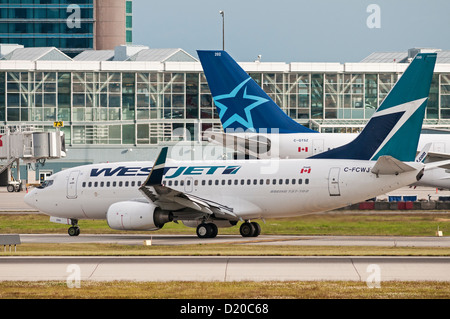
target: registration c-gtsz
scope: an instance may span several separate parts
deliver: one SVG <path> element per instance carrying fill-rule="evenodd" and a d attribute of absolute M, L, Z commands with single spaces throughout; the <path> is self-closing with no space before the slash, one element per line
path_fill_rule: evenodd
<path fill-rule="evenodd" d="M 233 304 L 225 304 L 224 313 L 228 314 L 232 313 L 233 314 L 265 314 L 269 313 L 268 304 L 252 304 L 254 303 L 248 304 L 243 303 L 241 304 L 235 303 Z"/>

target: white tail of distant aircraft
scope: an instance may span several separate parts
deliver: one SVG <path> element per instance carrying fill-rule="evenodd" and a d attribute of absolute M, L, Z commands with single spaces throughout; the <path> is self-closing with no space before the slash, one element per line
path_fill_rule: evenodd
<path fill-rule="evenodd" d="M 66 170 L 53 175 L 42 186 L 31 191 L 25 198 L 26 203 L 51 216 L 70 219 L 73 225 L 69 230 L 70 235 L 79 235 L 78 219 L 106 219 L 111 228 L 123 230 L 159 230 L 165 223 L 182 221 L 185 225 L 197 227 L 197 235 L 202 238 L 211 238 L 217 235 L 218 227 L 231 227 L 242 221 L 240 232 L 242 236 L 258 236 L 261 228 L 254 220 L 263 218 L 288 217 L 331 210 L 368 199 L 416 182 L 422 177 L 425 166 L 421 161 L 415 161 L 416 151 L 427 99 L 421 97 L 406 101 L 396 101 L 379 109 L 355 141 L 336 149 L 320 154 L 320 158 L 299 159 L 194 161 L 173 161 L 168 158 L 168 149 L 163 147 L 155 162 L 134 162 L 87 165 Z M 422 70 L 433 67 L 437 55 L 424 55 L 414 64 Z M 416 87 L 418 91 L 425 92 L 428 88 Z"/>

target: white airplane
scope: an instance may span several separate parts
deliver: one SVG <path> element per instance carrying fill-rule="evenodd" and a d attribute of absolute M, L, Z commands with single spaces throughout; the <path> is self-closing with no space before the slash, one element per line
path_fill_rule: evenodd
<path fill-rule="evenodd" d="M 186 226 L 197 227 L 197 235 L 201 238 L 213 238 L 218 234 L 218 227 L 230 227 L 241 221 L 240 234 L 247 237 L 260 235 L 260 225 L 253 220 L 277 217 L 287 217 L 326 211 L 371 198 L 413 183 L 422 177 L 426 165 L 414 159 L 426 105 L 426 99 L 420 98 L 407 103 L 393 104 L 377 111 L 357 139 L 342 147 L 321 154 L 321 158 L 311 159 L 235 160 L 203 161 L 167 161 L 168 149 L 163 147 L 155 162 L 130 162 L 81 166 L 59 172 L 53 175 L 38 188 L 34 189 L 25 196 L 25 202 L 56 219 L 63 218 L 70 221 L 69 235 L 75 236 L 81 233 L 77 225 L 78 219 L 106 219 L 111 229 L 126 230 L 158 230 L 167 222 L 183 222 Z M 424 55 L 412 65 L 433 67 L 437 55 Z M 448 164 L 449 160 L 430 164 L 434 166 Z M 404 128 L 408 128 L 408 135 L 399 134 Z M 384 133 L 374 135 L 374 129 Z"/>
<path fill-rule="evenodd" d="M 303 126 L 291 119 L 261 88 L 238 64 L 226 51 L 197 51 L 225 132 L 206 131 L 203 136 L 210 141 L 245 155 L 256 158 L 308 158 L 349 143 L 359 135 L 355 133 L 319 133 Z M 408 67 L 407 76 L 402 76 L 388 95 L 383 103 L 395 103 L 402 100 L 411 101 L 417 87 L 428 93 L 422 97 L 428 97 L 429 87 L 431 82 L 430 73 L 432 74 L 434 67 L 426 70 L 420 70 Z M 430 151 L 427 158 L 428 162 L 450 159 L 450 141 L 450 134 L 421 134 L 418 145 L 419 150 L 431 143 Z M 414 186 L 426 186 L 450 189 L 450 174 L 446 172 L 445 168 L 435 168 L 426 172 L 423 178 Z"/>

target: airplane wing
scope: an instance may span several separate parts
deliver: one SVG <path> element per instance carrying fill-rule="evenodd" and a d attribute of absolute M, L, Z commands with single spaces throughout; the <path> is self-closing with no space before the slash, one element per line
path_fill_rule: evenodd
<path fill-rule="evenodd" d="M 213 215 L 217 218 L 232 220 L 239 220 L 239 217 L 233 212 L 233 208 L 228 207 L 219 203 L 173 189 L 162 184 L 162 178 L 164 174 L 165 164 L 167 156 L 167 147 L 164 147 L 161 151 L 150 173 L 145 182 L 141 185 L 139 189 L 144 196 L 164 210 L 175 210 L 174 215 L 178 216 L 180 220 L 184 217 L 195 215 Z"/>
<path fill-rule="evenodd" d="M 260 154 L 267 153 L 271 148 L 271 144 L 270 140 L 264 137 L 260 136 L 255 136 L 254 138 L 242 137 L 230 134 L 220 132 L 216 132 L 206 131 L 203 136 L 210 142 L 226 147 L 240 153 L 247 155 L 253 156 L 259 158 Z"/>
<path fill-rule="evenodd" d="M 428 152 L 428 154 L 425 162 L 426 164 L 438 162 L 442 162 L 448 160 L 450 160 L 450 154 L 444 153 L 432 152 Z M 439 167 L 447 169 L 450 169 L 450 165 L 444 165 L 444 163 L 441 163 L 441 164 Z"/>

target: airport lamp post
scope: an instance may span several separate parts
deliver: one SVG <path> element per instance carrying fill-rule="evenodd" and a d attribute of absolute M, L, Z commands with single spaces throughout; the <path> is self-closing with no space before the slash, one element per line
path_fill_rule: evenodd
<path fill-rule="evenodd" d="M 225 49 L 225 23 L 224 12 L 225 11 L 221 10 L 219 12 L 222 16 L 222 32 L 223 42 L 222 40 L 223 44 L 223 52 Z"/>

